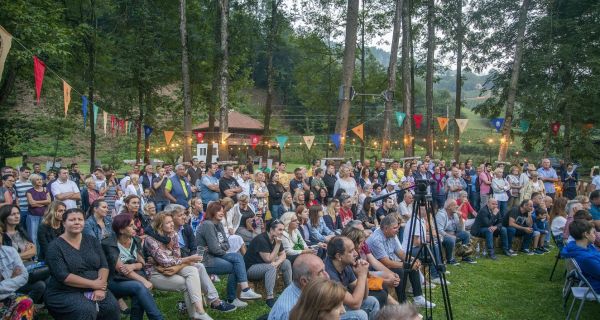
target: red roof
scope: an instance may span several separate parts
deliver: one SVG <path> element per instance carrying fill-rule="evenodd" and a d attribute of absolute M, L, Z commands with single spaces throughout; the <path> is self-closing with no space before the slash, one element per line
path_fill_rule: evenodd
<path fill-rule="evenodd" d="M 231 111 L 228 116 L 229 128 L 232 129 L 260 130 L 263 130 L 263 124 L 259 121 L 249 116 L 235 111 Z M 209 126 L 208 121 L 206 121 L 195 127 L 193 130 L 206 130 Z M 220 121 L 216 120 L 214 125 L 215 127 L 215 131 L 219 131 L 216 129 L 219 128 L 219 122 Z"/>

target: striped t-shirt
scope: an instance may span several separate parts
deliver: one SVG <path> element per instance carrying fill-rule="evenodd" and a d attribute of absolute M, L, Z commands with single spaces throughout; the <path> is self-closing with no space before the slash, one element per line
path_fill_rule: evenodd
<path fill-rule="evenodd" d="M 16 191 L 17 194 L 19 207 L 21 212 L 27 212 L 28 210 L 28 203 L 27 199 L 26 192 L 33 187 L 30 181 L 28 180 L 25 182 L 20 181 L 22 180 L 17 180 L 14 187 Z"/>

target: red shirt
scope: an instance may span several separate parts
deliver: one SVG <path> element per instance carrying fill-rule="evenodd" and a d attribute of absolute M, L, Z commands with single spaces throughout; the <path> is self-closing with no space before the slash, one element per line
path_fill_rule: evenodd
<path fill-rule="evenodd" d="M 346 210 L 342 206 L 339 211 L 339 215 L 341 220 L 342 226 L 345 227 L 347 223 L 353 220 L 353 214 L 350 208 Z"/>
<path fill-rule="evenodd" d="M 463 220 L 467 220 L 470 212 L 474 217 L 476 215 L 476 211 L 475 210 L 468 201 L 463 205 L 461 206 L 462 201 L 460 200 L 462 199 L 457 199 L 457 203 L 459 206 L 459 214 L 462 218 Z"/>

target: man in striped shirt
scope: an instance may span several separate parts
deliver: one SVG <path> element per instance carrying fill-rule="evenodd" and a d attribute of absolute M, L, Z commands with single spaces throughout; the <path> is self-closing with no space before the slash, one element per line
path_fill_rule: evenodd
<path fill-rule="evenodd" d="M 31 173 L 31 169 L 26 166 L 22 166 L 20 169 L 19 179 L 16 182 L 14 186 L 18 200 L 18 204 L 20 211 L 21 221 L 20 219 L 20 224 L 25 230 L 26 226 L 26 220 L 28 212 L 28 203 L 27 199 L 26 192 L 33 187 L 29 179 Z"/>

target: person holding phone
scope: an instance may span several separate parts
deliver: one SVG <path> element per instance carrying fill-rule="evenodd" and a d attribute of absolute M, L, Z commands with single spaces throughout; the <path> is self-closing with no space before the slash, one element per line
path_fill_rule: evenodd
<path fill-rule="evenodd" d="M 285 286 L 287 287 L 292 281 L 292 269 L 290 261 L 286 259 L 286 255 L 282 243 L 284 228 L 284 224 L 280 221 L 275 219 L 271 222 L 266 231 L 253 239 L 249 244 L 247 253 L 244 257 L 244 261 L 247 269 L 248 278 L 254 280 L 260 280 L 264 279 L 267 296 L 266 303 L 271 309 L 275 303 L 274 291 L 278 270 L 282 273 Z M 295 213 L 287 213 L 293 215 L 295 219 Z"/>

